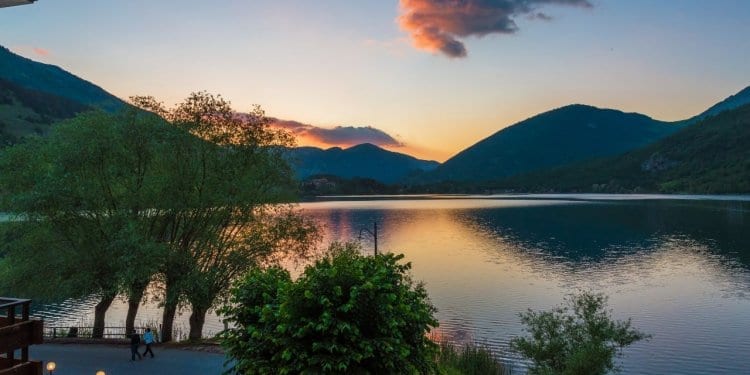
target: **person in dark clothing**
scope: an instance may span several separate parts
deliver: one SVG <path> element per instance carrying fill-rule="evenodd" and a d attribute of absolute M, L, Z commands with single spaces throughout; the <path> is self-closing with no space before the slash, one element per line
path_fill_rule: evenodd
<path fill-rule="evenodd" d="M 138 350 L 138 348 L 140 344 L 140 336 L 137 332 L 133 332 L 130 337 L 131 341 L 131 361 L 135 361 L 135 358 L 137 354 L 139 360 L 143 359 L 142 358 L 141 355 Z"/>
<path fill-rule="evenodd" d="M 151 348 L 151 346 L 154 342 L 154 335 L 150 328 L 146 328 L 145 332 L 143 336 L 144 342 L 146 346 L 146 349 L 143 354 L 144 359 L 148 353 L 150 353 L 152 358 L 154 358 L 154 354 Z"/>

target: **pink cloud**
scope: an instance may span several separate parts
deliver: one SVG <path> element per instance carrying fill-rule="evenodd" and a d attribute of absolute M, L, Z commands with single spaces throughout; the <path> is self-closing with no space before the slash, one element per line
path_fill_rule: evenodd
<path fill-rule="evenodd" d="M 398 19 L 399 26 L 410 34 L 413 44 L 416 48 L 433 52 L 439 52 L 453 58 L 464 57 L 468 54 L 462 39 L 469 36 L 484 36 L 490 34 L 513 34 L 519 30 L 515 20 L 517 16 L 529 16 L 533 19 L 550 20 L 550 16 L 537 10 L 544 5 L 562 5 L 582 7 L 593 7 L 589 0 L 400 0 L 401 14 Z"/>
<path fill-rule="evenodd" d="M 47 57 L 51 55 L 51 53 L 49 50 L 38 47 L 33 47 L 32 51 L 38 56 L 43 57 Z"/>
<path fill-rule="evenodd" d="M 330 128 L 320 127 L 295 121 L 271 118 L 271 126 L 284 129 L 297 137 L 300 142 L 331 146 L 350 146 L 365 143 L 371 143 L 383 147 L 404 147 L 403 143 L 392 136 L 381 130 L 370 126 L 338 126 Z"/>

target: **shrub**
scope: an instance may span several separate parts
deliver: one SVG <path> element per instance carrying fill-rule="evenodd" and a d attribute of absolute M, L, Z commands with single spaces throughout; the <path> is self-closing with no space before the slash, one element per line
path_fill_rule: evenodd
<path fill-rule="evenodd" d="M 458 347 L 444 342 L 440 342 L 439 351 L 436 357 L 436 362 L 440 373 L 448 375 L 502 375 L 510 373 L 510 368 L 507 368 L 502 362 L 498 361 L 490 350 L 483 346 L 472 344 L 468 344 Z"/>
<path fill-rule="evenodd" d="M 433 315 L 435 311 L 422 285 L 414 283 L 409 276 L 410 264 L 400 263 L 404 255 L 385 254 L 374 256 L 363 256 L 355 245 L 335 245 L 326 256 L 312 266 L 308 266 L 298 280 L 292 281 L 288 272 L 278 267 L 251 271 L 233 289 L 229 305 L 220 311 L 234 327 L 222 333 L 222 342 L 229 356 L 234 359 L 234 367 L 230 372 L 246 374 L 349 373 L 379 374 L 398 373 L 429 373 L 435 370 L 433 357 L 436 347 L 425 335 L 438 324 Z"/>
<path fill-rule="evenodd" d="M 631 328 L 631 320 L 623 321 L 614 321 L 606 308 L 607 296 L 585 292 L 567 297 L 565 304 L 550 311 L 537 312 L 530 310 L 520 315 L 530 336 L 515 338 L 511 341 L 511 348 L 533 362 L 530 374 L 557 374 L 566 375 L 589 374 L 596 375 L 618 370 L 614 363 L 614 357 L 621 355 L 622 348 L 650 336 Z"/>

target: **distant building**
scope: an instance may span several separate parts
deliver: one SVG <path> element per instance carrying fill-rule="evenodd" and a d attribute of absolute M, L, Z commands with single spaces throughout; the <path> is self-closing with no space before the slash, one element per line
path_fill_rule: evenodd
<path fill-rule="evenodd" d="M 0 0 L 0 8 L 13 6 L 22 5 L 26 5 L 31 4 L 37 0 Z"/>

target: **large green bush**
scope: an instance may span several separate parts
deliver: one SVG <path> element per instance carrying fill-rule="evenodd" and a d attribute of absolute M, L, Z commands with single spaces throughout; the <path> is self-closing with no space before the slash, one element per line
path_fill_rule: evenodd
<path fill-rule="evenodd" d="M 623 321 L 613 320 L 610 313 L 606 308 L 607 299 L 604 295 L 585 292 L 580 294 L 571 296 L 566 300 L 566 304 L 549 311 L 536 312 L 531 310 L 521 314 L 521 318 L 530 336 L 514 338 L 511 342 L 511 347 L 533 363 L 529 373 L 540 375 L 601 375 L 618 370 L 613 359 L 620 354 L 623 348 L 635 342 L 648 338 L 649 336 L 632 328 L 630 319 Z"/>
<path fill-rule="evenodd" d="M 438 324 L 433 315 L 435 311 L 422 285 L 413 282 L 409 276 L 410 263 L 400 263 L 404 255 L 387 254 L 364 257 L 354 245 L 334 245 L 328 255 L 307 268 L 297 280 L 293 281 L 287 271 L 277 267 L 249 272 L 234 288 L 229 305 L 221 310 L 233 327 L 222 334 L 222 343 L 235 364 L 231 372 L 246 374 L 347 373 L 362 374 L 405 374 L 433 372 L 436 346 L 425 335 Z"/>

